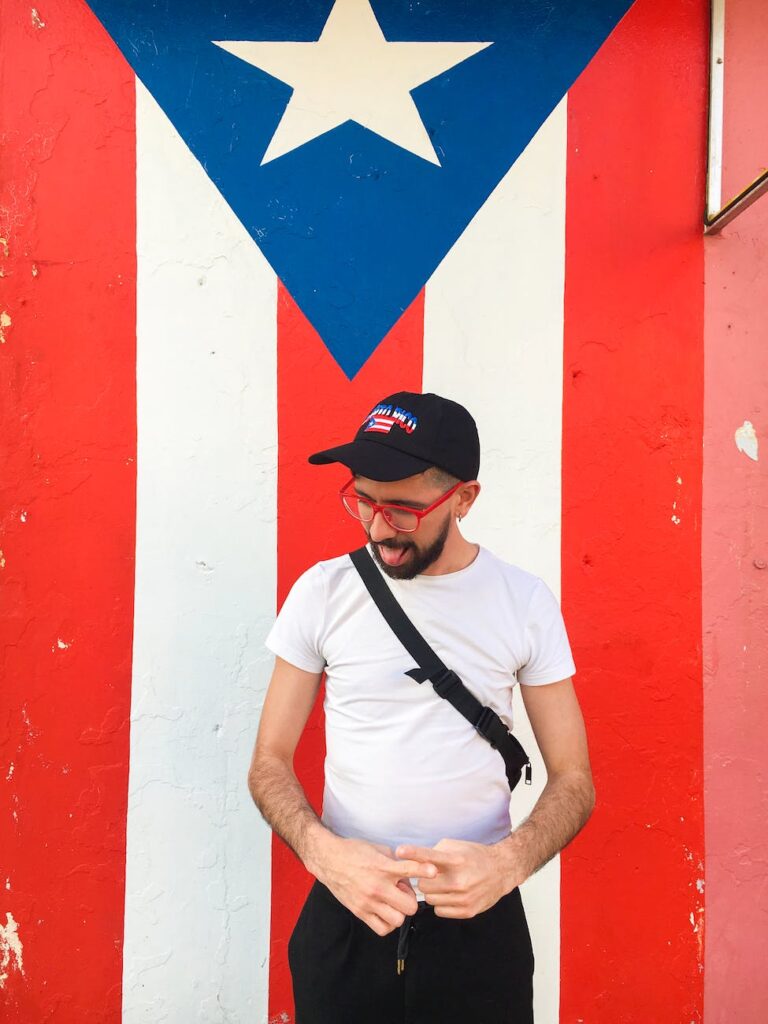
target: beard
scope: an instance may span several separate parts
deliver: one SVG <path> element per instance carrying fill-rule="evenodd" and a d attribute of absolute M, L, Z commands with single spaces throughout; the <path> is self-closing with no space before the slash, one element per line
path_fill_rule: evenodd
<path fill-rule="evenodd" d="M 410 580 L 422 573 L 438 559 L 442 553 L 447 539 L 450 527 L 450 515 L 447 515 L 439 534 L 429 546 L 421 548 L 413 541 L 403 541 L 389 540 L 381 542 L 374 542 L 369 540 L 375 561 L 385 574 L 394 579 L 403 580 Z M 379 553 L 379 547 L 385 547 L 395 550 L 405 549 L 407 553 L 407 560 L 401 565 L 393 566 L 386 564 L 382 559 Z"/>

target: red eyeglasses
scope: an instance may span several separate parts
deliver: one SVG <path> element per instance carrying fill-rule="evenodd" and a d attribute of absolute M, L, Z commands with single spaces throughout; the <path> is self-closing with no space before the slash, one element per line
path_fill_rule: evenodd
<path fill-rule="evenodd" d="M 431 512 L 444 502 L 462 485 L 463 481 L 458 482 L 431 505 L 423 510 L 395 504 L 380 504 L 347 490 L 354 482 L 353 476 L 339 492 L 345 510 L 355 518 L 363 522 L 371 522 L 377 512 L 381 512 L 384 519 L 392 528 L 400 532 L 414 532 L 418 527 L 422 518 Z"/>

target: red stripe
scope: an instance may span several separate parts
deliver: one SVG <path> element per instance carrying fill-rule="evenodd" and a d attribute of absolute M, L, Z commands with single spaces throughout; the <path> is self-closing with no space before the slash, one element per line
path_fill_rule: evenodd
<path fill-rule="evenodd" d="M 1 346 L 3 458 L 2 481 L 4 614 L 2 620 L 2 776 L 0 924 L 12 913 L 23 945 L 24 977 L 11 967 L 0 995 L 1 1019 L 19 1024 L 52 1020 L 102 1023 L 120 1019 L 135 526 L 135 183 L 133 75 L 84 3 L 53 1 L 36 13 L 20 5 L 6 5 L 0 27 L 0 126 L 5 138 L 0 193 L 4 309 L 12 320 Z"/>
<path fill-rule="evenodd" d="M 314 562 L 344 553 L 361 543 L 361 529 L 344 512 L 336 493 L 350 475 L 341 467 L 311 467 L 306 460 L 309 453 L 350 439 L 359 427 L 362 418 L 383 396 L 403 390 L 421 391 L 423 347 L 423 292 L 415 301 L 352 382 L 347 379 L 282 285 L 278 299 L 278 604 L 282 602 L 296 577 Z M 280 840 L 273 843 L 269 1021 L 293 1020 L 293 1007 L 286 949 L 287 941 L 310 882 L 308 874 Z M 297 771 L 314 805 L 319 808 L 322 792 L 324 745 L 322 714 L 319 701 L 299 746 L 296 761 Z M 323 410 L 323 417 L 307 416 L 307 410 Z"/>
<path fill-rule="evenodd" d="M 695 884 L 703 875 L 700 545 L 703 341 L 703 205 L 707 52 L 707 3 L 639 0 L 569 94 L 563 449 L 563 610 L 574 645 L 577 689 L 585 712 L 598 796 L 594 818 L 562 858 L 561 1021 L 597 1024 L 637 1021 L 672 1024 L 702 1020 L 702 899 Z"/>

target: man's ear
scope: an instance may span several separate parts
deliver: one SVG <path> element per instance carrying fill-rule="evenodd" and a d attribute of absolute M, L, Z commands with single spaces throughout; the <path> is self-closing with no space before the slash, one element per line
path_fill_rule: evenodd
<path fill-rule="evenodd" d="M 465 517 L 477 498 L 481 490 L 481 485 L 477 480 L 464 483 L 457 493 L 460 497 L 460 501 L 457 507 L 457 513 L 461 518 Z"/>

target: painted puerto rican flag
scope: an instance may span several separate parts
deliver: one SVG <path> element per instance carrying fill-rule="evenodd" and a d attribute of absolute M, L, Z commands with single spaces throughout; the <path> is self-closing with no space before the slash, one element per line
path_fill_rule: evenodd
<path fill-rule="evenodd" d="M 483 493 L 464 532 L 545 580 L 562 600 L 592 752 L 599 807 L 585 832 L 523 887 L 536 952 L 536 1024 L 701 1021 L 703 965 L 700 550 L 702 279 L 701 207 L 690 180 L 702 176 L 707 4 L 661 0 L 433 0 L 230 0 L 54 0 L 38 9 L 11 2 L 2 8 L 2 131 L 6 145 L 0 195 L 4 454 L 2 572 L 4 600 L 0 740 L 5 798 L 0 835 L 0 1016 L 10 1023 L 287 1024 L 294 1019 L 285 947 L 310 878 L 258 817 L 245 778 L 272 661 L 262 642 L 291 583 L 306 566 L 359 544 L 359 530 L 336 498 L 344 468 L 307 466 L 306 454 L 349 439 L 380 397 L 401 390 L 434 391 L 466 404 L 480 425 Z M 323 721 L 318 707 L 301 742 L 296 768 L 316 805 L 322 789 Z M 544 784 L 543 765 L 534 762 L 534 786 L 514 795 L 515 820 L 525 816 Z M 521 741 L 534 743 L 517 695 Z"/>

